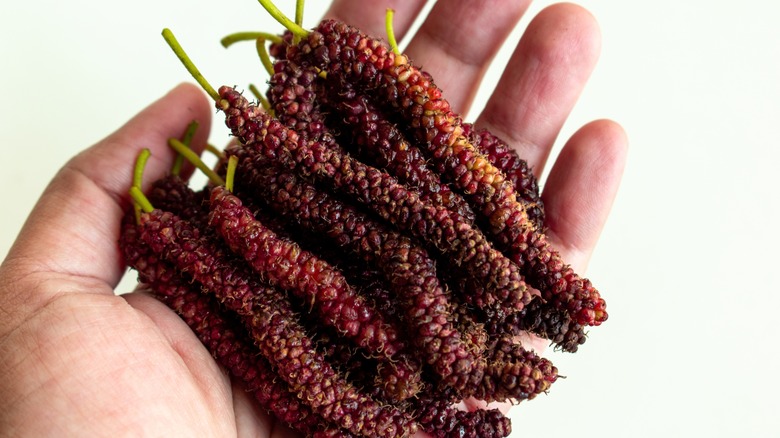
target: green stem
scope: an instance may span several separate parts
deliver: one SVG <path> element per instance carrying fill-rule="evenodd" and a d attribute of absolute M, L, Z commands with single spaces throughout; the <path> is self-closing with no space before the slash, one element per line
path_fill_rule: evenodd
<path fill-rule="evenodd" d="M 144 148 L 139 152 L 134 169 L 133 177 L 132 186 L 140 188 L 142 186 L 143 176 L 144 170 L 147 162 L 151 154 L 150 150 L 148 148 Z"/>
<path fill-rule="evenodd" d="M 266 9 L 270 15 L 286 28 L 292 32 L 294 36 L 305 37 L 310 33 L 291 20 L 286 16 L 273 4 L 271 0 L 258 0 L 261 5 Z"/>
<path fill-rule="evenodd" d="M 394 33 L 393 27 L 393 23 L 394 9 L 388 7 L 386 10 L 385 24 L 388 42 L 394 54 L 399 55 L 400 53 Z"/>
<path fill-rule="evenodd" d="M 219 159 L 223 159 L 224 157 L 224 153 L 212 144 L 207 144 L 205 148 L 205 150 L 211 153 L 217 157 Z"/>
<path fill-rule="evenodd" d="M 237 42 L 244 41 L 254 41 L 259 38 L 276 43 L 282 43 L 283 41 L 280 36 L 265 32 L 238 32 L 226 36 L 219 42 L 226 48 Z"/>
<path fill-rule="evenodd" d="M 150 150 L 148 148 L 144 148 L 139 152 L 133 172 L 133 179 L 131 188 L 136 188 L 139 192 L 141 187 L 143 180 L 143 175 L 146 164 L 151 154 Z M 140 218 L 142 210 L 142 206 L 139 202 L 134 202 L 133 205 L 136 223 L 140 223 Z M 149 204 L 147 199 L 147 204 Z"/>
<path fill-rule="evenodd" d="M 225 186 L 228 191 L 233 192 L 235 173 L 237 167 L 238 161 L 238 156 L 233 155 L 228 159 L 228 163 L 226 173 L 225 182 Z"/>
<path fill-rule="evenodd" d="M 199 125 L 197 121 L 193 120 L 188 126 L 181 140 L 184 145 L 190 146 L 195 133 Z M 177 154 L 173 165 L 171 169 L 171 175 L 179 175 L 184 162 L 184 158 L 181 154 Z"/>
<path fill-rule="evenodd" d="M 265 111 L 269 113 L 269 114 L 273 116 L 273 111 L 270 104 L 266 98 L 254 84 L 249 84 L 249 90 L 260 103 Z"/>
<path fill-rule="evenodd" d="M 200 170 L 214 183 L 220 185 L 224 185 L 224 180 L 220 177 L 202 161 L 198 155 L 187 146 L 180 141 L 172 138 L 168 143 L 174 149 L 186 159 Z"/>
<path fill-rule="evenodd" d="M 263 65 L 268 73 L 271 77 L 274 73 L 274 69 L 273 62 L 271 61 L 269 53 L 265 45 L 266 40 L 262 38 L 257 38 L 256 43 L 257 52 Z"/>
<path fill-rule="evenodd" d="M 295 22 L 297 25 L 302 27 L 303 21 L 304 6 L 305 0 L 298 0 L 296 1 Z"/>
<path fill-rule="evenodd" d="M 265 46 L 265 41 L 270 41 L 276 43 L 282 43 L 283 41 L 281 37 L 265 32 L 241 32 L 237 33 L 231 34 L 221 39 L 221 44 L 226 48 L 238 41 L 255 41 L 259 57 L 269 75 L 273 75 L 273 65 L 268 51 Z"/>
<path fill-rule="evenodd" d="M 295 24 L 302 28 L 303 20 L 304 6 L 305 0 L 296 0 L 295 20 Z M 293 35 L 293 44 L 298 44 L 301 38 L 297 35 Z"/>
<path fill-rule="evenodd" d="M 188 71 L 201 86 L 215 101 L 219 101 L 220 97 L 216 90 L 212 87 L 187 55 L 173 34 L 169 29 L 165 28 L 162 32 L 162 36 Z"/>
<path fill-rule="evenodd" d="M 135 205 L 139 206 L 140 209 L 147 213 L 153 212 L 154 208 L 148 199 L 139 187 L 132 186 L 129 191 L 130 196 L 133 198 Z M 138 218 L 139 223 L 140 221 L 140 214 Z"/>

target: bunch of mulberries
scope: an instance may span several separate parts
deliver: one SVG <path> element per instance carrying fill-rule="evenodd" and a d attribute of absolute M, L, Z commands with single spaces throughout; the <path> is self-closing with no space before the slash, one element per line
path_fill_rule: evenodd
<path fill-rule="evenodd" d="M 528 165 L 502 140 L 459 119 L 429 76 L 384 42 L 339 21 L 325 20 L 310 33 L 299 29 L 272 39 L 273 70 L 266 93 L 253 103 L 231 86 L 215 90 L 202 80 L 236 140 L 226 147 L 206 186 L 196 192 L 176 172 L 154 183 L 145 196 L 140 190 L 141 159 L 131 191 L 138 205 L 123 219 L 119 244 L 128 265 L 137 270 L 141 280 L 186 321 L 214 357 L 275 417 L 309 436 L 408 436 L 421 429 L 437 437 L 505 437 L 511 432 L 509 420 L 497 410 L 462 411 L 455 404 L 470 396 L 481 400 L 518 402 L 548 391 L 559 375 L 552 363 L 516 343 L 514 336 L 529 330 L 569 352 L 585 341 L 584 328 L 606 320 L 605 303 L 589 281 L 578 277 L 547 242 L 538 184 Z M 171 141 L 182 151 L 187 142 Z"/>

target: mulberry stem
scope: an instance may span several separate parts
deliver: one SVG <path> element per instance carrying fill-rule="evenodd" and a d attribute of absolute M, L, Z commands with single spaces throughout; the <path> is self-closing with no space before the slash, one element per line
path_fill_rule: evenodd
<path fill-rule="evenodd" d="M 224 180 L 202 161 L 198 155 L 185 144 L 178 140 L 171 138 L 168 142 L 173 149 L 186 159 L 192 163 L 201 171 L 214 183 L 218 185 L 223 185 L 225 184 Z"/>
<path fill-rule="evenodd" d="M 393 52 L 398 55 L 400 53 L 395 36 L 393 27 L 393 23 L 394 9 L 390 8 L 386 8 L 385 24 L 385 28 L 389 45 Z"/>
<path fill-rule="evenodd" d="M 184 51 L 174 34 L 169 29 L 165 28 L 162 32 L 162 36 L 188 71 L 201 86 L 213 99 L 218 100 L 218 95 L 212 86 L 206 81 L 204 77 Z"/>
<path fill-rule="evenodd" d="M 225 180 L 225 187 L 229 192 L 233 192 L 234 181 L 235 173 L 238 161 L 238 158 L 232 155 L 228 160 L 226 175 Z"/>
<path fill-rule="evenodd" d="M 235 43 L 242 41 L 254 41 L 261 39 L 275 43 L 281 44 L 283 41 L 279 35 L 265 32 L 236 32 L 223 37 L 220 42 L 225 48 L 228 48 Z"/>
<path fill-rule="evenodd" d="M 219 149 L 215 146 L 211 144 L 206 144 L 205 150 L 211 153 L 220 160 L 224 158 L 224 153 Z"/>
<path fill-rule="evenodd" d="M 303 21 L 304 7 L 305 1 L 306 0 L 296 0 L 295 19 L 295 24 L 302 27 Z"/>
<path fill-rule="evenodd" d="M 181 142 L 188 147 L 191 145 L 191 142 L 197 130 L 199 125 L 197 121 L 193 120 L 188 126 L 185 131 L 182 137 Z M 184 158 L 181 154 L 177 154 L 171 169 L 170 172 L 171 174 L 176 175 L 180 174 L 184 162 Z"/>
<path fill-rule="evenodd" d="M 140 216 L 142 211 L 151 211 L 145 209 L 152 207 L 144 197 L 138 197 L 137 194 L 133 196 L 133 188 L 134 188 L 143 195 L 141 188 L 143 180 L 143 174 L 147 161 L 151 154 L 149 148 L 145 148 L 140 151 L 135 164 L 133 175 L 133 180 L 130 193 L 132 198 L 134 199 L 133 206 L 136 222 L 136 223 L 140 222 Z"/>
<path fill-rule="evenodd" d="M 286 28 L 292 32 L 294 36 L 303 37 L 307 37 L 308 32 L 299 25 L 292 21 L 285 15 L 269 0 L 258 0 L 261 5 L 267 10 L 270 15 Z"/>
<path fill-rule="evenodd" d="M 147 161 L 151 155 L 149 148 L 145 148 L 140 151 L 134 168 L 133 177 L 132 187 L 136 187 L 140 189 L 142 186 L 143 179 L 143 175 Z"/>
<path fill-rule="evenodd" d="M 269 75 L 272 75 L 274 70 L 272 60 L 271 62 L 270 56 L 267 49 L 265 46 L 266 39 L 258 38 L 256 41 L 256 49 L 261 62 Z"/>
<path fill-rule="evenodd" d="M 132 186 L 129 191 L 130 196 L 132 197 L 134 201 L 139 207 L 141 211 L 148 213 L 155 209 L 143 193 L 139 187 Z"/>
<path fill-rule="evenodd" d="M 265 42 L 269 41 L 273 44 L 281 44 L 283 41 L 280 36 L 264 32 L 240 32 L 228 35 L 222 38 L 221 43 L 223 47 L 228 48 L 235 43 L 241 41 L 254 41 L 255 43 L 257 52 L 262 64 L 269 75 L 273 74 L 273 64 L 270 58 L 269 52 L 265 46 Z"/>

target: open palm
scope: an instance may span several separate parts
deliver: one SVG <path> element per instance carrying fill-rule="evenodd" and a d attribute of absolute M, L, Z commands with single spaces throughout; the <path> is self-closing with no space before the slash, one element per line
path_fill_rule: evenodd
<path fill-rule="evenodd" d="M 131 203 L 126 194 L 136 153 L 145 146 L 153 149 L 145 180 L 151 181 L 165 174 L 174 158 L 166 146 L 167 138 L 179 136 L 192 119 L 207 127 L 213 110 L 204 94 L 194 86 L 184 84 L 154 103 L 115 133 L 75 157 L 62 168 L 42 196 L 0 269 L 0 434 L 11 436 L 243 436 L 278 437 L 295 435 L 257 410 L 247 395 L 226 376 L 188 328 L 172 311 L 142 291 L 116 296 L 112 290 L 125 272 L 117 246 L 120 219 Z M 592 17 L 580 7 L 564 3 L 544 9 L 529 25 L 494 93 L 476 123 L 508 141 L 540 174 L 560 129 L 586 81 L 598 55 L 599 31 Z M 568 263 L 583 271 L 605 221 L 622 173 L 627 141 L 619 125 L 602 119 L 582 127 L 567 143 L 552 167 L 543 192 L 549 239 Z M 439 1 L 405 52 L 432 74 L 457 112 L 466 113 L 489 61 L 527 7 L 527 1 L 496 1 L 484 2 Z M 336 0 L 328 13 L 376 35 L 384 34 L 383 9 L 394 6 L 396 35 L 402 37 L 425 2 L 376 0 L 358 2 Z M 192 143 L 202 150 L 208 132 L 202 128 Z"/>

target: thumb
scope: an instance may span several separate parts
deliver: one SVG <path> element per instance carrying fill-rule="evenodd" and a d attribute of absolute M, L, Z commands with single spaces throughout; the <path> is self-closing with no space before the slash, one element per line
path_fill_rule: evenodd
<path fill-rule="evenodd" d="M 70 160 L 57 174 L 48 186 L 32 211 L 0 269 L 3 284 L 13 284 L 15 280 L 34 278 L 37 285 L 55 278 L 86 279 L 104 285 L 103 290 L 112 290 L 123 274 L 124 268 L 117 244 L 121 218 L 131 205 L 127 192 L 132 182 L 134 164 L 140 149 L 149 148 L 152 154 L 145 171 L 146 184 L 165 174 L 171 168 L 175 154 L 167 145 L 168 138 L 181 136 L 190 122 L 197 121 L 200 127 L 193 141 L 193 147 L 200 150 L 205 144 L 211 120 L 211 107 L 205 95 L 193 85 L 183 83 L 149 106 L 114 133 Z M 52 297 L 44 295 L 63 292 L 57 288 L 36 288 L 36 294 L 45 296 L 29 296 L 29 292 L 16 287 L 0 292 L 0 304 L 8 305 L 10 289 L 19 289 L 19 302 L 33 306 Z"/>

